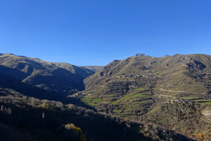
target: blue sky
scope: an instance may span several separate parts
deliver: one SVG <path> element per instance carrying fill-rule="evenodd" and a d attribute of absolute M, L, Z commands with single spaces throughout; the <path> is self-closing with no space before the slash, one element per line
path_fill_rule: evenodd
<path fill-rule="evenodd" d="M 129 0 L 39 0 L 0 0 L 0 53 L 13 53 L 13 54 L 39 58 L 43 60 L 55 62 L 65 62 L 76 65 L 105 65 L 116 59 L 124 59 L 137 53 L 143 53 L 151 56 L 160 57 L 166 54 L 172 55 L 177 54 L 192 54 L 199 53 L 211 55 L 211 1 L 207 0 Z"/>

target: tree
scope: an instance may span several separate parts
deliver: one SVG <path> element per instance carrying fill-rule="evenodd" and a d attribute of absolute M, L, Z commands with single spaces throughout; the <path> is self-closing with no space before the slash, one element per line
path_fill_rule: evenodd
<path fill-rule="evenodd" d="M 4 106 L 2 104 L 1 106 L 1 110 L 3 113 L 4 109 Z"/>

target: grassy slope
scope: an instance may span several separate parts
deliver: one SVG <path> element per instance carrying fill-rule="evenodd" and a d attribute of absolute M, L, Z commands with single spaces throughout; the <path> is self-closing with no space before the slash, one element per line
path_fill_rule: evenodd
<path fill-rule="evenodd" d="M 211 64 L 209 61 L 211 57 L 206 55 L 201 55 L 195 54 L 197 55 L 175 55 L 171 57 L 157 58 L 148 56 L 136 57 L 130 57 L 122 61 L 118 60 L 114 61 L 106 66 L 102 70 L 97 72 L 93 75 L 89 77 L 85 80 L 86 88 L 90 89 L 91 93 L 97 97 L 101 94 L 103 96 L 108 88 L 107 84 L 112 81 L 136 81 L 135 77 L 131 78 L 122 78 L 118 79 L 117 77 L 120 75 L 129 75 L 152 74 L 156 75 L 152 77 L 157 81 L 153 89 L 158 89 L 154 93 L 158 92 L 158 94 L 163 94 L 165 95 L 169 93 L 175 95 L 179 95 L 183 92 L 186 94 L 192 94 L 200 96 L 200 95 L 205 94 L 209 90 L 204 86 L 205 81 L 195 78 L 187 74 L 193 72 L 189 72 L 187 64 L 197 59 L 201 62 L 206 65 L 206 68 L 202 70 L 195 70 L 196 73 L 209 73 Z M 115 98 L 115 94 L 110 93 L 109 95 Z"/>
<path fill-rule="evenodd" d="M 101 70 L 89 77 L 85 81 L 86 87 L 89 91 L 90 96 L 86 96 L 83 98 L 90 97 L 95 98 L 99 98 L 101 101 L 95 103 L 95 108 L 99 110 L 99 105 L 105 104 L 112 105 L 110 109 L 113 114 L 122 117 L 132 119 L 137 119 L 140 115 L 145 114 L 150 114 L 157 113 L 150 117 L 149 115 L 149 119 L 166 126 L 165 123 L 167 121 L 171 121 L 170 118 L 175 118 L 172 116 L 168 116 L 169 113 L 164 113 L 157 116 L 161 111 L 161 105 L 156 106 L 153 101 L 160 103 L 165 102 L 169 99 L 174 99 L 174 97 L 179 97 L 182 99 L 189 99 L 197 104 L 202 105 L 211 105 L 211 99 L 204 98 L 209 96 L 208 94 L 211 88 L 209 87 L 210 83 L 211 65 L 211 56 L 201 54 L 187 55 L 178 55 L 178 54 L 171 57 L 158 58 L 146 56 L 140 57 L 130 57 L 124 60 L 115 61 L 109 64 Z M 121 96 L 114 92 L 107 93 L 107 89 L 109 89 L 108 84 L 113 81 L 124 81 L 126 82 L 131 81 L 136 81 L 139 83 L 152 79 L 156 83 L 153 85 L 151 84 L 153 95 L 149 95 L 149 90 L 150 86 L 149 82 L 140 86 L 131 84 L 128 92 Z M 120 77 L 118 76 L 134 75 L 132 76 L 141 75 L 145 74 L 155 74 L 146 79 L 133 77 L 129 78 Z M 174 126 L 170 128 L 178 131 L 182 131 L 182 122 L 178 123 L 178 127 Z M 105 112 L 110 106 L 104 106 Z M 203 130 L 200 130 L 195 133 L 203 132 Z M 176 119 L 171 122 L 175 123 L 176 123 Z M 194 96 L 194 99 L 190 98 Z M 143 112 L 145 109 L 146 113 Z M 201 122 L 203 120 L 198 120 Z M 198 113 L 194 113 L 197 115 Z"/>

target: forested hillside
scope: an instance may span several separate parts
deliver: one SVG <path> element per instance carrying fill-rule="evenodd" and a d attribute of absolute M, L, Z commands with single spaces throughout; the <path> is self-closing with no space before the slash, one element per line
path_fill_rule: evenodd
<path fill-rule="evenodd" d="M 149 124 L 144 124 L 127 120 L 110 115 L 97 113 L 92 110 L 81 107 L 76 106 L 72 104 L 63 104 L 59 101 L 41 100 L 23 95 L 11 89 L 6 89 L 0 88 L 0 132 L 0 140 L 7 141 L 12 140 L 17 141 L 24 140 L 28 141 L 33 140 L 44 140 L 48 141 L 57 140 L 89 141 L 114 141 L 118 140 L 129 141 L 143 140 L 145 141 L 166 139 L 177 140 L 177 141 L 184 140 L 191 140 L 184 136 L 155 125 Z"/>

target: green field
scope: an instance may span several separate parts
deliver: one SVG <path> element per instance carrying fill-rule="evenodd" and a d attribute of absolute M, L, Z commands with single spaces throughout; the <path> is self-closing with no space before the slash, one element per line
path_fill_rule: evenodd
<path fill-rule="evenodd" d="M 92 102 L 101 102 L 102 100 L 95 98 L 96 99 L 92 99 Z"/>
<path fill-rule="evenodd" d="M 101 99 L 90 97 L 83 97 L 85 98 L 81 98 L 81 100 L 85 105 L 92 106 L 96 106 L 97 104 L 98 103 L 102 101 Z"/>
<path fill-rule="evenodd" d="M 209 99 L 205 99 L 194 97 L 182 97 L 182 99 L 191 100 L 197 103 L 198 104 L 211 105 L 211 100 Z"/>
<path fill-rule="evenodd" d="M 147 89 L 145 88 L 138 88 L 134 90 L 140 91 L 143 91 Z"/>
<path fill-rule="evenodd" d="M 207 102 L 200 102 L 200 104 L 211 105 L 211 101 Z"/>
<path fill-rule="evenodd" d="M 199 99 L 196 97 L 180 97 L 183 99 L 191 100 L 195 99 Z"/>
<path fill-rule="evenodd" d="M 85 102 L 86 105 L 91 106 L 96 106 L 98 104 L 90 103 Z"/>
<path fill-rule="evenodd" d="M 86 97 L 82 99 L 86 101 L 91 101 L 92 99 L 93 98 L 89 98 Z"/>
<path fill-rule="evenodd" d="M 136 94 L 132 93 L 128 94 L 121 98 L 116 101 L 115 101 L 111 103 L 115 105 L 120 103 L 129 102 L 136 101 L 138 99 L 142 99 L 151 98 L 148 93 L 144 92 L 145 93 L 134 93 Z"/>
<path fill-rule="evenodd" d="M 150 98 L 149 94 L 147 93 L 136 93 L 138 94 L 134 94 L 133 97 L 137 97 L 146 98 Z"/>

